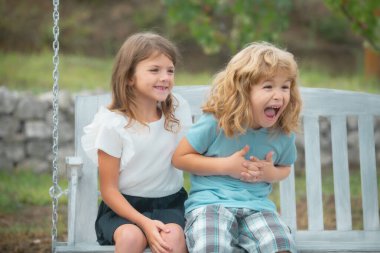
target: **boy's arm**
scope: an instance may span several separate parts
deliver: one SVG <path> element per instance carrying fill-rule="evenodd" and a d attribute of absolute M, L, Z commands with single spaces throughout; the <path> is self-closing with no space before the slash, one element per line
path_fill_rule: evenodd
<path fill-rule="evenodd" d="M 268 166 L 267 168 L 263 168 L 261 171 L 264 173 L 258 178 L 262 177 L 262 181 L 269 182 L 271 183 L 278 182 L 286 178 L 287 178 L 290 173 L 291 167 L 289 166 Z"/>
<path fill-rule="evenodd" d="M 247 173 L 248 169 L 243 165 L 246 161 L 244 157 L 250 148 L 247 146 L 228 157 L 207 157 L 200 154 L 192 147 L 186 138 L 183 138 L 180 142 L 172 157 L 172 162 L 175 167 L 182 170 L 190 172 L 190 173 L 202 176 L 221 175 L 225 175 L 240 179 L 242 178 L 242 173 Z"/>

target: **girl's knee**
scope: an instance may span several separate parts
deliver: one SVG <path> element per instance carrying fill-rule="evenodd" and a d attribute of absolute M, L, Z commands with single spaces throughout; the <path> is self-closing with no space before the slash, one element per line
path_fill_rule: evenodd
<path fill-rule="evenodd" d="M 115 248 L 115 252 L 127 252 L 141 252 L 146 248 L 147 242 L 144 233 L 135 225 L 129 224 L 125 224 L 127 225 L 122 225 L 116 229 L 116 230 L 114 234 Z"/>
<path fill-rule="evenodd" d="M 170 224 L 166 224 L 167 227 L 169 227 L 170 232 L 166 233 L 167 232 L 161 232 L 161 234 L 164 240 L 173 248 L 173 252 L 187 252 L 186 245 L 185 236 L 182 227 L 177 224 L 172 223 Z"/>

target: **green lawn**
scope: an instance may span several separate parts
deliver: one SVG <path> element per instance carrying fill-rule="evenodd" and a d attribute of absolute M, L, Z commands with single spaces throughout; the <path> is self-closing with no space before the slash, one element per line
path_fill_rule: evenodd
<path fill-rule="evenodd" d="M 12 89 L 32 91 L 36 93 L 50 91 L 53 82 L 52 75 L 52 53 L 48 51 L 36 54 L 4 53 L 0 51 L 0 86 L 6 86 Z M 99 89 L 109 90 L 109 81 L 112 69 L 113 62 L 113 58 L 95 58 L 72 55 L 60 55 L 60 62 L 59 66 L 60 76 L 59 84 L 61 89 L 72 91 Z M 380 81 L 370 80 L 365 80 L 360 73 L 353 73 L 349 75 L 332 75 L 323 70 L 315 67 L 304 68 L 300 65 L 300 82 L 301 86 L 310 87 L 320 87 L 341 89 L 359 91 L 374 93 L 380 93 Z M 195 84 L 210 84 L 214 73 L 210 73 L 206 71 L 199 73 L 190 73 L 180 70 L 176 75 L 176 82 L 178 85 Z"/>
<path fill-rule="evenodd" d="M 51 204 L 51 199 L 49 194 L 49 190 L 52 185 L 52 178 L 50 174 L 46 173 L 37 174 L 30 171 L 23 171 L 9 172 L 0 170 L 0 213 L 9 213 L 17 211 L 25 206 L 42 206 Z M 67 189 L 67 180 L 63 177 L 60 182 L 60 184 L 63 189 Z M 67 199 L 65 196 L 60 200 L 63 203 L 67 203 Z"/>

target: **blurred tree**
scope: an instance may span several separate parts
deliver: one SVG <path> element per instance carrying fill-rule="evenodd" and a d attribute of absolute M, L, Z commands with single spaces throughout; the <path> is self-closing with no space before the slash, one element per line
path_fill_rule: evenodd
<path fill-rule="evenodd" d="M 324 0 L 326 4 L 333 12 L 344 16 L 350 23 L 353 30 L 363 37 L 365 41 L 364 49 L 365 51 L 364 55 L 365 69 L 366 76 L 380 78 L 380 1 L 378 0 Z"/>
<path fill-rule="evenodd" d="M 240 49 L 243 45 L 256 40 L 265 40 L 274 42 L 278 42 L 280 33 L 288 26 L 288 15 L 292 5 L 291 1 L 287 0 L 191 0 L 187 1 L 163 0 L 167 8 L 167 22 L 172 31 L 187 31 L 200 45 L 206 54 L 214 54 L 226 49 L 233 53 Z"/>

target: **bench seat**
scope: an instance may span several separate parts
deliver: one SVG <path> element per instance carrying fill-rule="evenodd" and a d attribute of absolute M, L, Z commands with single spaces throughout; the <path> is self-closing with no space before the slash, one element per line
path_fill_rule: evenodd
<path fill-rule="evenodd" d="M 308 226 L 306 230 L 297 229 L 297 218 L 294 167 L 288 178 L 280 183 L 280 206 L 281 214 L 284 220 L 294 232 L 297 246 L 301 252 L 380 252 L 380 234 L 377 174 L 375 140 L 375 127 L 376 117 L 380 117 L 380 95 L 329 89 L 307 88 L 301 88 L 301 94 L 304 105 L 302 111 L 303 127 L 302 131 L 305 153 L 302 157 L 305 161 L 307 214 Z M 56 252 L 114 252 L 114 246 L 99 246 L 96 242 L 94 227 L 98 204 L 98 180 L 97 169 L 86 156 L 80 144 L 80 139 L 83 134 L 83 127 L 91 122 L 99 107 L 106 105 L 110 102 L 110 95 L 77 96 L 75 104 L 75 156 L 66 159 L 69 172 L 68 230 L 68 240 L 64 243 L 57 243 Z M 334 181 L 334 190 L 336 225 L 336 230 L 325 230 L 323 217 L 322 182 L 320 133 L 319 118 L 327 118 L 331 123 L 332 162 Z M 356 117 L 358 124 L 358 144 L 360 151 L 360 169 L 362 201 L 363 225 L 363 230 L 354 230 L 352 224 L 350 181 L 347 144 L 347 117 Z M 209 86 L 176 86 L 175 91 L 183 96 L 189 103 L 195 120 L 201 115 L 200 107 L 209 90 Z"/>

